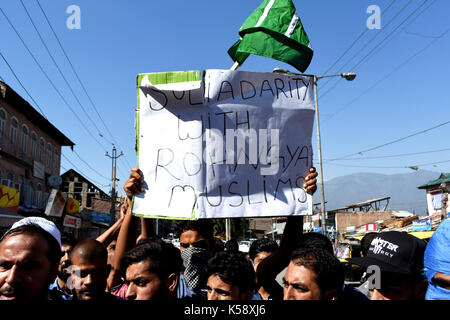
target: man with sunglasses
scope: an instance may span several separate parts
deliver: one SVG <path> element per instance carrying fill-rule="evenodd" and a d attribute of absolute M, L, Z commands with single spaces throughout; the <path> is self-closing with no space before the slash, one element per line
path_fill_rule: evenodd
<path fill-rule="evenodd" d="M 422 273 L 423 269 L 424 253 L 426 245 L 424 241 L 417 238 L 404 232 L 392 231 L 379 233 L 372 241 L 366 256 L 362 257 L 346 259 L 350 262 L 367 268 L 372 266 L 372 269 L 379 270 L 374 272 L 372 281 L 372 274 L 368 272 L 369 278 L 369 288 L 371 300 L 424 300 L 428 282 Z"/>

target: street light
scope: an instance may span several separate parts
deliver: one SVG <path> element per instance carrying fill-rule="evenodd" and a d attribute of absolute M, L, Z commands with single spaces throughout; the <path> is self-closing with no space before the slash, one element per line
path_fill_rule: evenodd
<path fill-rule="evenodd" d="M 324 187 L 323 176 L 322 155 L 321 148 L 320 127 L 319 118 L 318 99 L 317 88 L 317 84 L 318 80 L 325 78 L 334 77 L 341 77 L 349 81 L 353 81 L 356 77 L 356 73 L 340 73 L 342 74 L 331 75 L 327 75 L 318 77 L 314 75 L 312 75 L 314 83 L 315 102 L 316 114 L 317 133 L 318 141 L 319 166 L 320 173 L 321 195 L 321 213 L 322 231 L 325 236 L 326 234 L 325 205 Z"/>
<path fill-rule="evenodd" d="M 326 235 L 325 207 L 324 185 L 323 180 L 323 168 L 322 163 L 321 142 L 320 133 L 319 114 L 318 103 L 317 84 L 318 80 L 325 78 L 336 77 L 340 77 L 345 79 L 348 81 L 353 81 L 356 77 L 356 73 L 343 73 L 331 75 L 318 76 L 314 75 L 309 75 L 293 73 L 287 70 L 279 68 L 275 68 L 272 72 L 278 73 L 296 75 L 300 75 L 313 78 L 314 86 L 316 116 L 317 130 L 318 143 L 319 165 L 320 174 L 321 194 L 321 214 L 322 234 Z"/>

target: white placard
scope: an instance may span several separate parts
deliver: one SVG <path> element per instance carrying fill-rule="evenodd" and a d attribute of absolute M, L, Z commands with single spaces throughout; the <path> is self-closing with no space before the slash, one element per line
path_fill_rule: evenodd
<path fill-rule="evenodd" d="M 63 192 L 56 190 L 57 189 L 52 189 L 48 199 L 45 211 L 45 214 L 49 216 L 61 217 L 64 209 L 67 198 L 67 194 Z"/>
<path fill-rule="evenodd" d="M 139 166 L 144 174 L 146 192 L 135 197 L 133 214 L 157 217 L 184 218 L 263 217 L 312 214 L 312 197 L 303 190 L 304 178 L 312 164 L 312 151 L 311 140 L 314 118 L 314 99 L 312 78 L 300 76 L 225 70 L 205 70 L 202 81 L 173 84 L 169 87 L 162 85 L 153 85 L 148 75 L 140 75 L 138 87 L 138 115 Z"/>

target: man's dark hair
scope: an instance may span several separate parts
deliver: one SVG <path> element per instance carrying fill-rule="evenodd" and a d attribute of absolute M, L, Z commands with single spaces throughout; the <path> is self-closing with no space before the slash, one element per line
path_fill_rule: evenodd
<path fill-rule="evenodd" d="M 161 280 L 165 280 L 172 273 L 178 274 L 181 272 L 183 263 L 180 252 L 172 243 L 168 243 L 156 238 L 148 238 L 150 239 L 141 240 L 136 246 L 125 253 L 121 261 L 121 271 L 125 274 L 126 270 L 131 264 L 138 263 L 142 261 L 148 261 L 150 267 L 149 271 L 155 273 Z"/>
<path fill-rule="evenodd" d="M 178 231 L 178 238 L 183 232 L 191 230 L 196 231 L 201 235 L 207 239 L 210 240 L 214 239 L 213 238 L 213 222 L 209 219 L 200 219 L 196 220 L 186 220 L 182 222 L 179 226 Z"/>
<path fill-rule="evenodd" d="M 338 294 L 342 291 L 344 283 L 344 270 L 342 265 L 336 257 L 327 250 L 317 247 L 319 248 L 301 248 L 294 251 L 291 256 L 291 261 L 298 266 L 303 266 L 313 271 L 316 275 L 316 282 L 320 289 L 322 294 L 328 290 L 335 289 Z"/>
<path fill-rule="evenodd" d="M 225 246 L 222 240 L 218 238 L 215 237 L 214 239 L 215 241 L 215 246 L 214 251 L 215 253 L 224 251 L 225 250 Z"/>
<path fill-rule="evenodd" d="M 372 241 L 378 234 L 377 232 L 369 232 L 368 234 L 367 232 L 361 240 L 361 252 L 364 257 L 365 257 L 369 249 L 370 245 Z"/>
<path fill-rule="evenodd" d="M 264 239 L 260 239 L 253 242 L 252 243 L 249 250 L 249 258 L 253 260 L 257 255 L 258 253 L 263 252 L 273 252 L 278 249 L 278 245 L 274 240 L 266 238 L 262 238 Z"/>
<path fill-rule="evenodd" d="M 86 239 L 79 242 L 75 245 L 71 251 L 70 256 L 70 260 L 72 264 L 73 255 L 77 255 L 81 259 L 87 261 L 91 261 L 100 257 L 104 260 L 104 263 L 106 266 L 107 262 L 108 253 L 106 248 L 103 244 L 98 241 L 94 239 Z"/>
<path fill-rule="evenodd" d="M 334 255 L 333 245 L 332 244 L 330 240 L 324 235 L 320 233 L 316 232 L 310 232 L 308 233 L 302 234 L 298 243 L 297 248 L 321 248 L 329 252 Z"/>
<path fill-rule="evenodd" d="M 226 283 L 231 284 L 239 288 L 240 292 L 250 291 L 254 291 L 256 287 L 255 274 L 254 270 L 250 262 L 242 252 L 233 252 L 225 251 L 218 253 L 208 261 L 208 266 L 206 274 L 208 278 L 212 275 L 217 275 L 220 279 Z"/>
<path fill-rule="evenodd" d="M 75 238 L 71 235 L 66 235 L 68 234 L 61 236 L 61 245 L 68 245 L 72 247 L 75 246 L 76 242 Z"/>
<path fill-rule="evenodd" d="M 49 261 L 52 266 L 56 266 L 58 265 L 62 255 L 60 246 L 57 240 L 49 233 L 36 224 L 26 224 L 8 231 L 4 234 L 0 241 L 1 242 L 7 237 L 22 234 L 34 235 L 38 234 L 42 236 L 46 239 L 48 246 L 47 256 Z"/>
<path fill-rule="evenodd" d="M 236 239 L 229 239 L 225 244 L 225 251 L 232 251 L 236 252 L 239 251 L 239 245 Z"/>

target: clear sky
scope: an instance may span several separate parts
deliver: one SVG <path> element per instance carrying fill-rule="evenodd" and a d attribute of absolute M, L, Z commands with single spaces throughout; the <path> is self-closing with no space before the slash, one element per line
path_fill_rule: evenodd
<path fill-rule="evenodd" d="M 136 162 L 134 147 L 134 109 L 136 105 L 136 75 L 140 73 L 189 70 L 228 69 L 233 63 L 227 53 L 228 48 L 238 39 L 238 30 L 247 17 L 261 4 L 263 0 L 197 0 L 193 1 L 177 0 L 154 1 L 136 0 L 38 0 L 42 7 L 102 119 L 97 114 L 77 80 L 52 33 L 36 0 L 22 0 L 53 56 L 89 117 L 84 113 L 47 53 L 19 0 L 2 0 L 0 6 L 70 106 L 83 122 L 83 126 L 55 90 L 31 57 L 14 31 L 0 12 L 0 50 L 18 77 L 51 122 L 76 144 L 75 153 L 64 147 L 61 173 L 73 167 L 108 193 L 111 181 L 111 159 L 105 156 L 107 149 L 111 155 L 112 141 L 126 154 L 118 159 L 118 192 L 123 195 L 122 186 Z M 319 80 L 319 105 L 325 180 L 355 172 L 400 173 L 412 172 L 408 165 L 438 172 L 450 172 L 450 90 L 448 76 L 450 69 L 450 0 L 349 0 L 345 1 L 319 0 L 311 1 L 293 0 L 312 45 L 314 57 L 306 73 L 321 75 L 355 71 L 358 76 L 352 83 L 339 78 Z M 298 72 L 287 64 L 259 56 L 250 56 L 239 70 L 271 72 L 275 66 Z M 0 76 L 15 90 L 36 107 L 17 81 L 0 56 Z M 81 29 L 67 29 L 66 22 L 70 15 L 66 10 L 71 5 L 78 5 L 81 11 Z M 371 4 L 381 7 L 381 29 L 368 29 L 366 21 L 372 15 L 366 11 Z M 314 128 L 313 148 L 317 156 L 316 128 Z M 402 140 L 371 151 L 364 151 L 396 140 Z M 413 134 L 439 126 L 422 134 Z M 330 161 L 350 155 L 345 159 Z"/>

